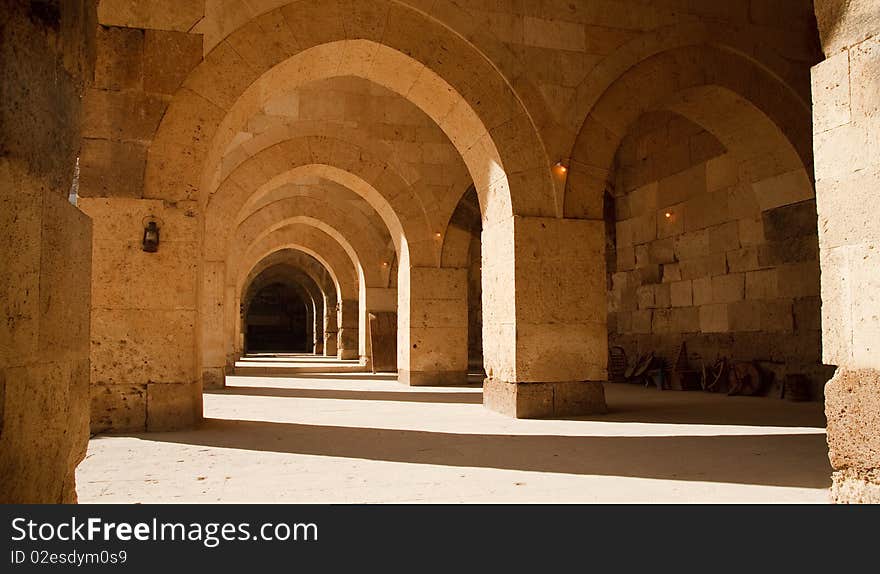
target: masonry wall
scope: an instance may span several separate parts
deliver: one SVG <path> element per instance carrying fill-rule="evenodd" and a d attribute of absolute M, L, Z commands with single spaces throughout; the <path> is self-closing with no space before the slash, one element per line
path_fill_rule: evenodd
<path fill-rule="evenodd" d="M 168 202 L 144 197 L 144 174 L 148 146 L 172 96 L 202 57 L 202 36 L 185 32 L 201 13 L 188 5 L 155 4 L 141 13 L 113 11 L 118 2 L 101 1 L 95 31 L 96 70 L 86 88 L 83 99 L 80 207 L 95 221 L 91 324 L 91 431 L 168 430 L 190 426 L 201 418 L 201 385 L 197 373 L 195 336 L 199 221 L 195 202 Z M 160 220 L 160 246 L 156 253 L 145 253 L 141 247 L 145 218 L 152 216 Z"/>
<path fill-rule="evenodd" d="M 786 375 L 803 374 L 810 378 L 813 398 L 821 400 L 821 389 L 831 372 L 820 361 L 820 313 L 818 248 L 814 200 L 780 202 L 763 188 L 784 185 L 775 180 L 751 182 L 734 153 L 728 151 L 711 133 L 673 112 L 654 112 L 644 115 L 621 144 L 616 159 L 616 176 L 609 230 L 609 344 L 623 347 L 631 363 L 638 355 L 652 351 L 672 362 L 677 345 L 685 341 L 692 367 L 712 363 L 718 357 L 757 362 L 768 382 L 768 394 L 777 396 Z"/>
<path fill-rule="evenodd" d="M 877 200 L 880 187 L 880 12 L 875 2 L 847 3 L 819 0 L 815 8 L 826 59 L 812 69 L 815 167 L 822 279 L 823 359 L 840 367 L 825 388 L 828 443 L 833 472 L 832 498 L 838 502 L 880 502 L 880 310 L 880 205 Z"/>
<path fill-rule="evenodd" d="M 0 17 L 0 170 L 0 227 L 5 233 L 0 248 L 0 441 L 0 503 L 75 503 L 75 467 L 84 458 L 88 439 L 89 304 L 90 300 L 91 221 L 68 201 L 80 147 L 80 97 L 84 77 L 88 76 L 93 58 L 89 32 L 94 25 L 94 3 L 72 0 L 63 2 L 6 2 Z"/>

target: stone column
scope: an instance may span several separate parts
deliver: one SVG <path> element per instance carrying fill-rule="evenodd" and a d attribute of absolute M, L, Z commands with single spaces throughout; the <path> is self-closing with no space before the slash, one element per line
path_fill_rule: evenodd
<path fill-rule="evenodd" d="M 484 406 L 504 414 L 520 418 L 579 415 L 606 411 L 602 381 L 606 379 L 607 347 L 604 242 L 604 221 L 514 216 L 486 227 L 483 232 L 482 272 L 484 361 L 487 377 L 484 387 Z"/>
<path fill-rule="evenodd" d="M 467 269 L 422 267 L 409 267 L 409 274 L 400 273 L 398 292 L 399 307 L 398 318 L 398 378 L 401 383 L 413 386 L 431 386 L 465 384 L 467 371 L 467 329 L 468 325 L 467 290 Z"/>
<path fill-rule="evenodd" d="M 227 362 L 224 311 L 228 289 L 225 283 L 225 262 L 206 261 L 202 265 L 202 278 L 199 296 L 199 319 L 198 319 L 201 381 L 204 389 L 218 389 L 224 387 Z"/>
<path fill-rule="evenodd" d="M 361 299 L 359 309 L 359 345 L 360 361 L 364 366 L 370 367 L 371 345 L 369 313 L 390 311 L 397 312 L 397 290 L 392 288 L 374 288 L 364 287 L 361 281 L 360 294 Z"/>
<path fill-rule="evenodd" d="M 880 55 L 880 19 L 872 2 L 850 5 L 839 11 L 837 2 L 819 1 L 815 4 L 826 60 L 812 69 L 814 146 L 821 275 L 823 362 L 838 366 L 835 376 L 826 384 L 825 393 L 829 455 L 833 470 L 832 499 L 838 502 L 880 502 L 880 318 L 880 204 L 876 201 L 880 183 Z"/>
<path fill-rule="evenodd" d="M 325 296 L 324 333 L 324 346 L 323 353 L 325 357 L 330 357 L 337 356 L 338 346 L 337 324 L 338 316 L 337 310 L 335 305 L 329 305 Z"/>
<path fill-rule="evenodd" d="M 359 318 L 358 315 L 358 301 L 354 300 L 343 300 L 339 302 L 338 319 L 339 328 L 337 334 L 337 357 L 344 360 L 357 359 L 359 355 L 358 344 L 359 346 L 358 331 Z"/>
<path fill-rule="evenodd" d="M 324 328 L 325 306 L 322 294 L 319 299 L 315 299 L 314 327 L 313 331 L 314 335 L 313 353 L 316 355 L 323 355 L 324 351 Z"/>

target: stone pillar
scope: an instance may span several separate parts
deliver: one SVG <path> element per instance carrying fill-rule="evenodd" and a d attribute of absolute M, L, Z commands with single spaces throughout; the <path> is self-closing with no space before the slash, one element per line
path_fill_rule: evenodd
<path fill-rule="evenodd" d="M 604 412 L 606 408 L 602 381 L 606 379 L 607 345 L 604 243 L 604 222 L 598 221 L 515 216 L 486 227 L 483 232 L 482 272 L 484 360 L 487 376 L 484 386 L 484 405 L 493 410 L 519 418 L 579 415 Z"/>
<path fill-rule="evenodd" d="M 465 384 L 467 372 L 467 329 L 468 325 L 467 288 L 467 269 L 423 267 L 409 267 L 409 273 L 400 273 L 398 292 L 399 307 L 398 318 L 398 379 L 401 383 L 413 386 L 431 386 Z"/>
<path fill-rule="evenodd" d="M 89 318 L 91 271 L 91 221 L 60 193 L 47 189 L 30 172 L 0 157 L 0 228 L 4 229 L 6 240 L 0 244 L 0 306 L 3 327 L 0 331 L 0 503 L 67 503 L 76 501 L 74 473 L 77 465 L 85 456 L 89 434 Z"/>
<path fill-rule="evenodd" d="M 197 328 L 198 257 L 197 220 L 188 215 L 188 205 L 170 206 L 161 200 L 80 198 L 80 207 L 93 219 L 93 242 L 91 336 L 92 431 L 156 431 L 180 429 L 195 426 L 202 417 L 202 372 L 197 361 L 200 332 Z M 142 251 L 143 219 L 151 214 L 163 221 L 158 252 L 150 253 Z M 217 354 L 220 372 L 226 361 L 222 344 Z M 222 315 L 211 319 L 222 332 Z M 222 302 L 222 281 L 216 292 Z M 213 290 L 214 280 L 208 280 Z"/>
<path fill-rule="evenodd" d="M 16 0 L 4 2 L 0 22 L 0 118 L 0 228 L 4 233 L 0 248 L 0 503 L 76 503 L 75 468 L 85 456 L 89 435 L 89 386 L 91 250 L 92 222 L 67 200 L 75 188 L 75 167 L 81 144 L 81 86 L 95 69 L 90 46 L 94 37 L 95 2 L 72 0 L 50 4 Z"/>
<path fill-rule="evenodd" d="M 839 3 L 818 0 L 815 6 L 826 59 L 812 69 L 814 146 L 821 275 L 823 362 L 839 366 L 835 374 L 825 387 L 827 426 L 830 459 L 833 469 L 832 499 L 838 502 L 880 502 L 880 302 L 880 204 L 876 201 L 880 184 L 880 46 L 880 18 L 873 3 L 854 3 L 839 11 Z"/>
<path fill-rule="evenodd" d="M 370 357 L 372 356 L 370 328 L 370 314 L 380 312 L 397 312 L 397 290 L 392 288 L 369 288 L 361 286 L 361 299 L 359 309 L 359 350 L 361 363 L 368 367 L 370 366 Z"/>
<path fill-rule="evenodd" d="M 228 288 L 225 284 L 225 262 L 206 261 L 202 263 L 202 278 L 199 296 L 200 302 L 199 309 L 198 338 L 201 380 L 204 389 L 218 389 L 224 387 L 227 362 L 226 348 L 225 309 Z"/>
<path fill-rule="evenodd" d="M 325 295 L 324 334 L 324 346 L 323 353 L 325 357 L 332 357 L 337 356 L 338 348 L 338 329 L 337 325 L 338 315 L 335 305 L 329 305 Z"/>
<path fill-rule="evenodd" d="M 313 353 L 317 355 L 323 355 L 324 351 L 324 326 L 325 308 L 323 296 L 319 297 L 321 298 L 315 300 L 314 326 L 313 330 L 314 336 Z"/>
<path fill-rule="evenodd" d="M 358 313 L 358 301 L 354 300 L 343 300 L 339 302 L 338 319 L 339 328 L 337 334 L 337 357 L 344 360 L 357 359 L 359 356 L 358 344 L 359 346 L 358 329 L 359 320 Z"/>

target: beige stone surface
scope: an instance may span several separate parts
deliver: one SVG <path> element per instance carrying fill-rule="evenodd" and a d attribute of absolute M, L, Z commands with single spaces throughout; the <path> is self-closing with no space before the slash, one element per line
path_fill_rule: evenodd
<path fill-rule="evenodd" d="M 0 163 L 0 200 L 3 206 L 3 227 L 11 234 L 0 254 L 4 267 L 1 286 L 4 327 L 0 341 L 0 441 L 0 501 L 7 503 L 68 503 L 76 501 L 74 470 L 85 454 L 89 422 L 89 288 L 91 273 L 91 221 L 64 197 L 21 168 L 21 164 L 3 159 Z"/>
<path fill-rule="evenodd" d="M 78 471 L 81 502 L 296 502 L 300 503 L 575 502 L 684 502 L 823 503 L 828 501 L 829 471 L 820 405 L 696 393 L 662 392 L 630 385 L 606 384 L 609 414 L 553 420 L 511 419 L 483 409 L 478 385 L 459 387 L 403 387 L 385 375 L 357 374 L 342 378 L 232 377 L 226 390 L 205 394 L 206 421 L 198 430 L 123 436 L 99 435 L 90 442 L 89 456 Z"/>
<path fill-rule="evenodd" d="M 81 96 L 84 79 L 95 74 L 93 3 L 72 1 L 48 8 L 25 2 L 5 2 L 0 30 L 0 40 L 2 153 L 0 159 L 0 227 L 5 235 L 0 250 L 0 503 L 58 504 L 76 502 L 75 468 L 86 455 L 89 419 L 89 321 L 92 224 L 67 198 L 75 181 L 75 167 L 81 144 Z"/>
<path fill-rule="evenodd" d="M 488 405 L 518 416 L 599 407 L 609 344 L 624 346 L 631 359 L 649 348 L 664 356 L 686 341 L 694 361 L 722 356 L 759 363 L 775 376 L 771 395 L 788 375 L 804 375 L 817 401 L 834 364 L 844 373 L 880 367 L 876 202 L 880 20 L 873 0 L 765 2 L 427 2 L 412 0 L 184 0 L 101 0 L 94 15 L 65 2 L 59 26 L 43 30 L 17 1 L 2 24 L 13 49 L 4 51 L 3 157 L 19 163 L 3 177 L 7 226 L 18 241 L 3 256 L 13 274 L 3 292 L 8 328 L 1 333 L 5 390 L 39 375 L 60 385 L 90 370 L 93 429 L 179 429 L 200 422 L 202 386 L 219 387 L 244 349 L 242 308 L 255 278 L 285 251 L 300 250 L 285 281 L 304 282 L 314 350 L 367 364 L 372 353 L 369 312 L 397 312 L 399 380 L 417 385 L 460 382 L 469 368 L 486 368 Z M 876 464 L 857 471 L 835 458 L 835 498 L 866 501 L 875 496 Z M 49 193 L 59 202 L 70 190 L 94 223 L 90 265 L 68 204 L 46 211 Z M 868 406 L 864 418 L 836 430 L 839 451 L 875 426 Z M 143 220 L 159 217 L 162 239 L 157 253 L 142 252 Z M 91 295 L 90 322 L 80 305 L 59 305 L 59 285 Z M 67 405 L 79 430 L 84 404 L 62 401 L 47 408 L 55 417 Z M 58 361 L 46 358 L 55 348 L 72 354 Z"/>

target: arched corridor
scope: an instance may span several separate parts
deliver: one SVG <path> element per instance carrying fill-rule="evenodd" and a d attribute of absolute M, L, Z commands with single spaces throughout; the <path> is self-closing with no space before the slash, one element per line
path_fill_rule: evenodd
<path fill-rule="evenodd" d="M 698 2 L 619 0 L 484 2 L 375 0 L 71 0 L 46 13 L 27 0 L 14 0 L 4 9 L 3 64 L 2 220 L 10 231 L 0 295 L 6 325 L 0 341 L 0 451 L 3 501 L 167 501 L 540 501 L 859 502 L 880 500 L 877 420 L 880 386 L 876 205 L 880 31 L 875 4 L 822 0 Z"/>

